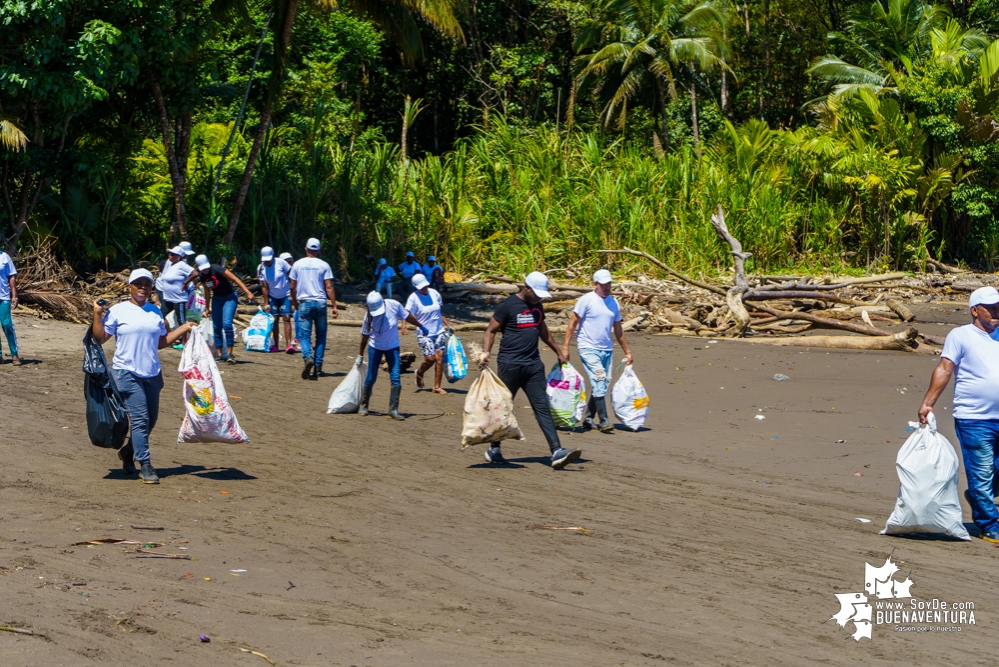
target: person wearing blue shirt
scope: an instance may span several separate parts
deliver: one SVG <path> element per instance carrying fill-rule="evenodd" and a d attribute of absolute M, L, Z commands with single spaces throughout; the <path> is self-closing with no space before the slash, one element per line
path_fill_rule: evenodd
<path fill-rule="evenodd" d="M 426 264 L 423 265 L 422 272 L 427 278 L 430 284 L 430 287 L 438 291 L 442 290 L 444 283 L 444 273 L 443 268 L 437 263 L 434 255 L 428 255 Z"/>
<path fill-rule="evenodd" d="M 395 280 L 396 274 L 395 270 L 388 264 L 386 258 L 380 258 L 374 273 L 374 278 L 376 283 L 374 291 L 380 293 L 385 289 L 387 298 L 392 299 L 392 282 Z"/>
<path fill-rule="evenodd" d="M 414 290 L 411 282 L 414 275 L 422 272 L 423 268 L 419 263 L 415 261 L 415 256 L 413 252 L 407 252 L 405 261 L 399 265 L 399 273 L 401 280 L 400 289 L 405 300 Z"/>

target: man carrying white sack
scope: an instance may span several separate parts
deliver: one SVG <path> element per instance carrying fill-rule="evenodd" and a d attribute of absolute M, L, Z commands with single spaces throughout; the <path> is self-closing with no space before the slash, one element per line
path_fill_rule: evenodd
<path fill-rule="evenodd" d="M 982 539 L 999 544 L 999 511 L 993 499 L 995 495 L 993 483 L 999 450 L 999 344 L 996 340 L 999 336 L 999 291 L 992 287 L 983 287 L 974 291 L 968 300 L 973 323 L 953 329 L 946 338 L 940 361 L 933 372 L 929 388 L 918 411 L 919 422 L 924 424 L 936 401 L 954 374 L 955 379 L 953 409 L 956 434 L 961 445 L 968 486 L 964 496 L 971 507 L 973 520 L 980 530 Z"/>
<path fill-rule="evenodd" d="M 593 429 L 593 417 L 600 419 L 596 427 L 603 433 L 613 432 L 614 428 L 608 417 L 606 398 L 611 378 L 613 362 L 613 333 L 625 354 L 625 362 L 630 366 L 634 361 L 621 324 L 622 317 L 619 305 L 611 293 L 612 276 L 608 270 L 600 269 L 593 276 L 594 290 L 578 299 L 566 331 L 563 349 L 568 359 L 571 339 L 578 325 L 579 329 L 577 340 L 579 356 L 589 378 L 591 390 L 583 423 L 584 428 Z"/>

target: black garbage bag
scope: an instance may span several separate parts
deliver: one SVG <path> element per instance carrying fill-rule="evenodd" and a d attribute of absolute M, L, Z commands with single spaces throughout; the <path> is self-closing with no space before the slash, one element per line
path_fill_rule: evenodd
<path fill-rule="evenodd" d="M 86 413 L 89 436 L 93 444 L 99 447 L 119 449 L 124 445 L 129 429 L 129 422 L 123 399 L 120 394 L 101 346 L 93 335 L 92 330 L 89 326 L 83 340 L 84 346 L 84 355 L 83 370 L 85 375 L 84 388 L 87 403 Z"/>

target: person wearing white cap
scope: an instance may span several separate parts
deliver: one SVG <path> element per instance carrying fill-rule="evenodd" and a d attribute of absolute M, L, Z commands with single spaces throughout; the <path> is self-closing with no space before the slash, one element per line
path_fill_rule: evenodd
<path fill-rule="evenodd" d="M 426 262 L 422 268 L 422 273 L 427 277 L 432 288 L 439 291 L 444 286 L 444 272 L 442 267 L 438 264 L 434 255 L 429 255 Z"/>
<path fill-rule="evenodd" d="M 233 272 L 221 265 L 210 263 L 206 255 L 202 254 L 196 257 L 195 261 L 198 271 L 195 278 L 200 280 L 210 294 L 206 300 L 206 315 L 212 318 L 217 359 L 232 364 L 236 363 L 233 351 L 235 337 L 233 322 L 238 304 L 238 296 L 233 286 L 234 282 L 243 292 L 250 303 L 256 303 L 256 298 L 249 289 Z"/>
<path fill-rule="evenodd" d="M 606 396 L 612 373 L 613 357 L 613 333 L 625 354 L 625 361 L 629 366 L 634 362 L 621 322 L 622 318 L 619 304 L 611 294 L 612 275 L 607 269 L 599 269 L 593 276 L 593 291 L 578 299 L 568 324 L 563 347 L 568 359 L 571 341 L 578 325 L 577 345 L 581 362 L 589 378 L 591 390 L 583 423 L 585 429 L 593 428 L 593 417 L 599 417 L 597 428 L 602 432 L 613 432 L 613 426 L 608 418 Z"/>
<path fill-rule="evenodd" d="M 293 308 L 292 318 L 293 346 L 291 349 L 286 349 L 286 353 L 293 355 L 298 352 L 300 344 L 297 335 L 300 319 L 298 310 Z M 294 266 L 295 260 L 291 253 L 285 252 L 280 255 L 280 259 L 286 261 L 290 266 Z"/>
<path fill-rule="evenodd" d="M 306 257 L 295 262 L 289 274 L 292 305 L 299 313 L 298 335 L 304 362 L 304 367 L 301 375 L 302 379 L 317 378 L 322 372 L 327 336 L 327 298 L 332 303 L 332 309 L 330 315 L 334 319 L 338 317 L 332 270 L 328 263 L 317 257 L 322 245 L 317 238 L 309 238 L 306 244 Z M 314 324 L 316 332 L 316 338 L 314 352 L 312 346 L 312 328 Z"/>
<path fill-rule="evenodd" d="M 180 246 L 168 250 L 168 260 L 156 281 L 156 288 L 161 293 L 160 306 L 165 321 L 172 311 L 175 315 L 177 325 L 185 324 L 186 320 L 186 306 L 188 299 L 188 294 L 185 287 L 189 280 L 195 278 L 196 270 L 184 261 L 187 252 Z M 175 347 L 183 347 L 179 339 Z"/>
<path fill-rule="evenodd" d="M 408 299 L 408 297 L 413 291 L 412 277 L 422 272 L 422 265 L 415 260 L 415 254 L 411 251 L 406 253 L 406 258 L 404 262 L 399 265 L 400 286 L 400 290 L 404 299 Z"/>
<path fill-rule="evenodd" d="M 264 308 L 275 318 L 272 332 L 273 336 L 273 343 L 270 348 L 270 352 L 279 352 L 279 324 L 283 321 L 287 346 L 285 351 L 291 354 L 295 352 L 292 342 L 291 327 L 291 314 L 290 283 L 289 276 L 292 266 L 280 258 L 275 258 L 273 249 L 266 245 L 261 251 L 261 262 L 258 266 L 257 271 L 258 280 L 261 286 Z"/>
<path fill-rule="evenodd" d="M 17 271 L 11 257 L 0 248 L 0 324 L 7 342 L 13 366 L 21 366 L 16 334 L 11 311 L 18 307 L 18 298 L 16 284 L 16 277 Z M 2 363 L 2 350 L 0 350 L 0 363 Z"/>
<path fill-rule="evenodd" d="M 392 266 L 388 265 L 386 258 L 380 258 L 374 273 L 375 283 L 375 292 L 381 293 L 384 289 L 388 299 L 392 299 L 392 284 L 396 277 L 396 273 Z"/>
<path fill-rule="evenodd" d="M 406 309 L 428 331 L 426 335 L 418 334 L 418 342 L 424 357 L 423 365 L 415 373 L 417 388 L 424 389 L 424 373 L 436 363 L 435 379 L 433 392 L 439 394 L 447 393 L 441 386 L 444 362 L 444 353 L 449 336 L 449 332 L 454 331 L 450 323 L 442 313 L 442 298 L 438 291 L 430 287 L 430 283 L 425 275 L 418 273 L 413 276 L 411 280 L 414 290 L 406 302 Z"/>
<path fill-rule="evenodd" d="M 364 382 L 358 415 L 367 415 L 373 386 L 376 380 L 380 363 L 384 357 L 389 369 L 391 385 L 389 407 L 389 416 L 397 420 L 405 419 L 398 411 L 401 389 L 400 348 L 399 325 L 401 320 L 415 325 L 421 335 L 427 335 L 427 329 L 398 302 L 392 299 L 384 299 L 377 291 L 372 291 L 366 296 L 367 312 L 362 323 L 359 356 L 363 357 L 368 343 L 368 371 Z"/>
<path fill-rule="evenodd" d="M 935 403 L 953 375 L 955 379 L 953 406 L 956 433 L 960 442 L 968 485 L 965 497 L 971 508 L 973 520 L 980 530 L 980 538 L 999 544 L 999 509 L 994 502 L 997 458 L 999 454 L 999 353 L 999 292 L 993 286 L 976 289 L 970 296 L 969 305 L 972 323 L 953 329 L 946 337 L 940 360 L 931 377 L 931 382 L 918 411 L 919 423 L 926 423 Z"/>
<path fill-rule="evenodd" d="M 549 298 L 548 277 L 541 272 L 532 272 L 525 278 L 525 284 L 518 293 L 512 295 L 499 304 L 488 324 L 482 344 L 485 355 L 482 363 L 487 365 L 496 332 L 502 333 L 497 362 L 498 375 L 514 397 L 520 389 L 524 390 L 551 451 L 551 464 L 553 469 L 560 469 L 579 458 L 581 450 L 562 448 L 550 410 L 547 394 L 547 379 L 544 365 L 539 355 L 539 341 L 545 342 L 556 354 L 560 363 L 567 363 L 568 359 L 561 349 L 547 326 L 541 299 Z M 507 463 L 500 450 L 500 444 L 496 441 L 484 454 L 489 463 Z"/>
<path fill-rule="evenodd" d="M 187 322 L 168 332 L 160 309 L 149 300 L 154 288 L 152 275 L 147 269 L 134 269 L 129 276 L 130 299 L 109 307 L 101 299 L 94 302 L 92 332 L 98 343 L 102 344 L 114 336 L 116 340 L 116 348 L 112 363 L 112 376 L 124 400 L 130 423 L 130 440 L 119 452 L 123 469 L 130 474 L 138 472 L 143 483 L 157 484 L 160 480 L 151 464 L 149 448 L 149 435 L 156 424 L 163 381 L 158 351 L 173 344 L 193 328 L 194 322 Z M 133 461 L 141 465 L 141 471 L 134 468 Z"/>

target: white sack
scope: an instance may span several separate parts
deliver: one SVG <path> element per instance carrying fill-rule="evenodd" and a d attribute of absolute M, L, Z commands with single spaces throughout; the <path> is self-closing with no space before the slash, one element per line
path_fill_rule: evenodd
<path fill-rule="evenodd" d="M 198 327 L 201 335 L 209 348 L 214 349 L 214 326 L 211 318 L 207 317 L 202 319 Z"/>
<path fill-rule="evenodd" d="M 230 443 L 249 442 L 248 438 L 239 425 L 231 407 L 217 366 L 212 353 L 202 336 L 200 328 L 194 327 L 182 353 L 178 371 L 184 379 L 184 399 L 186 415 L 178 436 L 178 442 L 217 442 Z"/>
<path fill-rule="evenodd" d="M 896 469 L 901 484 L 895 508 L 880 534 L 942 533 L 963 540 L 970 540 L 969 534 L 963 524 L 958 491 L 958 458 L 950 442 L 937 432 L 935 415 L 931 412 L 928 417 L 926 425 L 921 426 L 916 422 L 909 422 L 910 426 L 916 428 L 899 450 L 896 461 Z"/>
<path fill-rule="evenodd" d="M 572 428 L 582 420 L 585 410 L 586 399 L 583 378 L 570 363 L 563 364 L 555 363 L 547 377 L 547 386 L 546 391 L 552 416 L 556 426 Z"/>
<path fill-rule="evenodd" d="M 366 366 L 363 355 L 356 358 L 354 366 L 333 392 L 329 400 L 327 414 L 356 413 L 360 406 L 366 372 Z"/>
<path fill-rule="evenodd" d="M 512 395 L 509 390 L 490 368 L 484 367 L 478 377 L 471 386 L 466 397 L 464 408 L 462 439 L 462 448 L 481 443 L 499 442 L 505 439 L 524 440 L 515 415 Z"/>
<path fill-rule="evenodd" d="M 613 409 L 618 419 L 627 427 L 636 431 L 644 425 L 648 415 L 649 399 L 644 387 L 634 371 L 632 365 L 627 365 L 623 373 L 613 387 L 611 394 Z"/>

